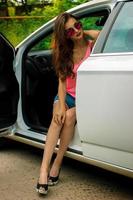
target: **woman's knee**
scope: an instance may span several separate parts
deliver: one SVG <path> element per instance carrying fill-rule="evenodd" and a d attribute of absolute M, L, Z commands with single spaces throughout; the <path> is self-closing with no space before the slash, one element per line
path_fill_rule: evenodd
<path fill-rule="evenodd" d="M 74 125 L 76 120 L 76 113 L 75 109 L 68 109 L 66 112 L 65 124 L 68 126 Z"/>

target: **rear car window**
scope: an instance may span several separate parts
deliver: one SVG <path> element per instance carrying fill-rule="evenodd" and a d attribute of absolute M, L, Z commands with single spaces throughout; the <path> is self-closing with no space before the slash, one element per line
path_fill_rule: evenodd
<path fill-rule="evenodd" d="M 123 6 L 118 16 L 113 25 L 106 42 L 103 51 L 105 53 L 109 53 L 126 52 L 133 52 L 133 2 L 126 2 Z"/>

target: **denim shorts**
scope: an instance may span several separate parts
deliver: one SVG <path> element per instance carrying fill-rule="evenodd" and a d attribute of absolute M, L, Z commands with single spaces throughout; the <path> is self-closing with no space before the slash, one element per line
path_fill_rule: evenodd
<path fill-rule="evenodd" d="M 70 108 L 75 107 L 75 98 L 69 94 L 67 92 L 65 101 L 68 107 Z M 54 99 L 54 103 L 59 100 L 58 95 L 56 95 Z"/>

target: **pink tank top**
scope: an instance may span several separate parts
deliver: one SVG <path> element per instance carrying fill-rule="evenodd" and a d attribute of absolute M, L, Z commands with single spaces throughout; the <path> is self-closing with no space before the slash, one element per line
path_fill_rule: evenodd
<path fill-rule="evenodd" d="M 75 97 L 76 95 L 76 90 L 75 92 L 76 88 L 76 83 L 77 75 L 77 71 L 80 65 L 85 59 L 89 57 L 91 52 L 92 46 L 92 42 L 90 41 L 88 41 L 88 45 L 84 58 L 78 63 L 74 64 L 73 73 L 74 71 L 75 76 L 74 78 L 70 77 L 67 77 L 66 82 L 66 92 L 72 96 Z"/>

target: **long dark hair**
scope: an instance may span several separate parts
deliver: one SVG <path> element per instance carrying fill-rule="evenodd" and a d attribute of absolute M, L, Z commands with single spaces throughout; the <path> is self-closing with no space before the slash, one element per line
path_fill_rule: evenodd
<path fill-rule="evenodd" d="M 59 77 L 63 80 L 67 79 L 65 78 L 69 76 L 70 76 L 74 77 L 73 68 L 74 64 L 73 63 L 73 49 L 74 45 L 72 40 L 69 38 L 67 38 L 65 31 L 65 25 L 68 20 L 68 19 L 73 18 L 77 20 L 76 17 L 68 13 L 64 12 L 65 13 L 61 13 L 56 19 L 54 29 L 54 35 L 53 56 L 53 61 L 58 78 Z"/>

